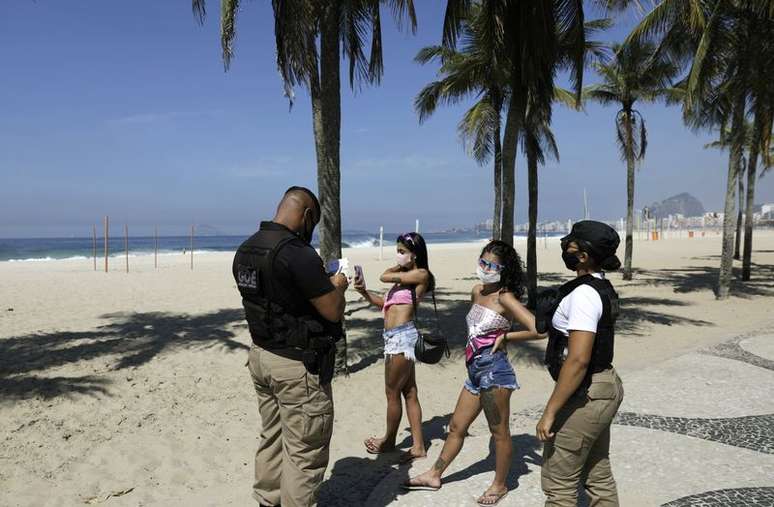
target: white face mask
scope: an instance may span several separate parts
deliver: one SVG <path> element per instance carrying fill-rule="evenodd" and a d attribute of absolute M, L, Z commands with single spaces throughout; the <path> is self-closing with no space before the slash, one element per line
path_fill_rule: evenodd
<path fill-rule="evenodd" d="M 501 278 L 501 272 L 491 272 L 485 271 L 481 266 L 477 266 L 477 275 L 480 281 L 484 284 L 489 284 L 496 283 L 500 282 Z"/>
<path fill-rule="evenodd" d="M 401 267 L 405 267 L 411 264 L 413 260 L 412 258 L 412 254 L 408 252 L 407 253 L 401 254 L 400 253 L 396 255 L 396 260 L 397 262 Z"/>

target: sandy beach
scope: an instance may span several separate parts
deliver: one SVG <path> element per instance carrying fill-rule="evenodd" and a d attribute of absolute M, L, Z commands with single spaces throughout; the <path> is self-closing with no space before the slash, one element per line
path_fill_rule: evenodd
<path fill-rule="evenodd" d="M 255 398 L 244 361 L 250 340 L 231 273 L 232 253 L 197 254 L 193 272 L 186 256 L 170 255 L 159 257 L 159 269 L 154 269 L 152 256 L 131 258 L 128 275 L 122 258 L 111 259 L 111 272 L 93 271 L 91 260 L 0 263 L 0 417 L 3 442 L 0 452 L 0 505 L 55 506 L 100 503 L 113 506 L 164 505 L 249 505 L 253 463 L 260 423 Z M 635 278 L 624 283 L 618 273 L 610 276 L 623 300 L 617 335 L 615 364 L 623 379 L 676 357 L 741 336 L 772 328 L 774 293 L 774 232 L 756 231 L 752 282 L 733 282 L 731 300 L 717 301 L 712 290 L 718 275 L 720 235 L 636 242 L 634 256 Z M 350 375 L 334 379 L 335 423 L 328 477 L 321 491 L 321 505 L 361 505 L 379 482 L 394 470 L 396 456 L 368 456 L 361 441 L 384 430 L 384 411 L 381 315 L 350 290 L 347 312 Z M 437 451 L 465 375 L 462 353 L 469 296 L 481 244 L 429 245 L 430 266 L 437 278 L 440 324 L 452 343 L 452 357 L 437 366 L 418 365 L 417 375 L 428 440 Z M 542 365 L 544 342 L 509 348 L 522 388 L 512 398 L 513 414 L 545 402 L 552 384 Z M 557 285 L 572 275 L 563 267 L 557 239 L 538 242 L 540 286 Z M 390 244 L 381 262 L 376 247 L 346 250 L 351 261 L 363 265 L 370 290 L 382 287 L 377 277 L 392 261 L 394 252 Z M 433 314 L 426 303 L 420 311 L 420 321 L 429 327 Z M 408 443 L 408 430 L 398 435 L 402 447 Z M 483 418 L 470 431 L 486 431 Z M 621 493 L 634 490 L 622 477 Z M 526 243 L 521 239 L 515 247 L 524 256 Z M 509 501 L 519 504 L 517 492 Z"/>

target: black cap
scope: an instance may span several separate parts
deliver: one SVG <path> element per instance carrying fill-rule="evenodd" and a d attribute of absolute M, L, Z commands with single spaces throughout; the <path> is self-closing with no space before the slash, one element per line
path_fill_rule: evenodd
<path fill-rule="evenodd" d="M 567 242 L 574 241 L 578 243 L 581 250 L 585 251 L 601 265 L 610 265 L 614 264 L 612 257 L 617 261 L 615 254 L 620 242 L 620 237 L 613 227 L 601 222 L 588 220 L 584 220 L 573 224 L 570 233 L 561 240 L 564 249 Z"/>

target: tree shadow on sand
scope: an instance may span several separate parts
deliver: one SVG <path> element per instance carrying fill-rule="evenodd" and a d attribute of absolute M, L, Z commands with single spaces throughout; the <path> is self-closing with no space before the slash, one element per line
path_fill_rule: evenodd
<path fill-rule="evenodd" d="M 0 388 L 4 400 L 40 397 L 46 399 L 67 394 L 109 394 L 107 379 L 94 375 L 70 377 L 39 375 L 63 366 L 99 359 L 109 362 L 108 370 L 117 370 L 139 366 L 150 361 L 160 354 L 184 348 L 208 348 L 217 347 L 227 350 L 248 350 L 248 346 L 236 339 L 238 330 L 245 327 L 243 309 L 224 309 L 214 312 L 197 315 L 158 312 L 106 314 L 100 317 L 110 322 L 90 331 L 37 333 L 0 340 Z"/>
<path fill-rule="evenodd" d="M 685 307 L 691 305 L 689 303 L 672 299 L 647 297 L 629 297 L 620 299 L 620 311 L 616 326 L 616 333 L 633 336 L 642 336 L 650 333 L 651 326 L 656 325 L 666 326 L 681 325 L 688 325 L 701 327 L 706 326 L 714 326 L 711 322 L 668 313 L 660 312 L 647 308 L 652 306 L 665 307 Z"/>
<path fill-rule="evenodd" d="M 635 279 L 627 283 L 628 286 L 662 286 L 671 287 L 674 293 L 686 293 L 698 291 L 711 291 L 717 294 L 717 285 L 719 273 L 719 266 L 693 266 L 673 269 L 643 270 L 635 270 Z M 751 280 L 745 282 L 741 280 L 741 268 L 737 267 L 733 268 L 730 292 L 732 296 L 748 299 L 757 296 L 774 296 L 774 265 L 767 265 L 752 263 L 751 268 Z"/>

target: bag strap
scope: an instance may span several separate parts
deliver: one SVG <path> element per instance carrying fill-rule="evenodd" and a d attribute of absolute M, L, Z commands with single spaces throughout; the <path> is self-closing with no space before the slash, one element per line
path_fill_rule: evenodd
<path fill-rule="evenodd" d="M 274 263 L 277 255 L 281 249 L 297 237 L 293 235 L 288 235 L 280 240 L 268 253 L 265 267 L 264 288 L 266 289 L 264 294 L 266 301 L 266 310 L 265 323 L 270 337 L 273 341 L 274 336 L 271 324 L 273 317 L 272 301 L 269 299 L 274 297 L 273 272 Z"/>
<path fill-rule="evenodd" d="M 434 311 L 434 326 L 436 334 L 443 339 L 443 333 L 440 327 L 440 322 L 438 317 L 437 306 L 434 289 L 431 293 Z M 412 298 L 412 302 L 414 310 L 414 319 L 417 325 L 419 325 L 418 310 L 418 305 L 416 295 L 415 286 L 411 286 L 410 290 Z M 450 350 L 448 345 L 448 341 L 444 337 L 443 341 L 446 358 L 450 357 Z"/>
<path fill-rule="evenodd" d="M 267 259 L 265 268 L 266 278 L 266 288 L 269 290 L 266 292 L 267 300 L 270 295 L 270 297 L 274 297 L 273 280 L 273 269 L 276 258 L 281 249 L 292 241 L 298 238 L 294 235 L 288 235 L 280 240 L 270 251 L 267 255 Z"/>

